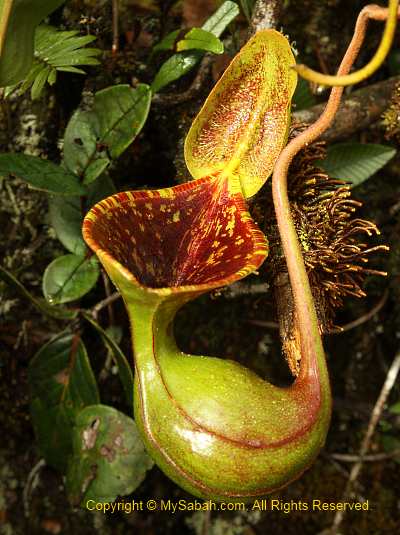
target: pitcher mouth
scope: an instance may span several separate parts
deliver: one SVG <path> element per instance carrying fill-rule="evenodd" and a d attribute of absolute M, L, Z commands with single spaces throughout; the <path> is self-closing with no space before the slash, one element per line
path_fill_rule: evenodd
<path fill-rule="evenodd" d="M 87 244 L 99 257 L 102 262 L 111 263 L 132 283 L 153 293 L 161 295 L 180 292 L 198 292 L 223 286 L 244 277 L 257 269 L 267 256 L 268 250 L 267 240 L 250 217 L 242 194 L 228 192 L 228 184 L 214 175 L 173 187 L 157 190 L 126 191 L 113 195 L 96 204 L 85 217 L 83 225 L 83 237 Z"/>

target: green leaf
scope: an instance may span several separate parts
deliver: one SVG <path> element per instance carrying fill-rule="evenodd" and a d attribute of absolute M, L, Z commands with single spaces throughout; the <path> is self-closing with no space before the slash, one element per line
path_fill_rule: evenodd
<path fill-rule="evenodd" d="M 122 327 L 118 325 L 110 325 L 110 326 L 106 328 L 104 332 L 106 333 L 106 334 L 111 340 L 112 341 L 117 344 L 120 344 L 122 339 L 123 331 Z M 126 363 L 127 363 L 127 361 L 125 355 L 124 355 Z"/>
<path fill-rule="evenodd" d="M 35 56 L 44 62 L 57 68 L 58 67 L 66 64 L 65 62 L 70 57 L 72 53 L 78 53 L 82 60 L 82 66 L 86 59 L 91 59 L 92 57 L 101 53 L 100 49 L 86 48 L 82 48 L 97 39 L 91 35 L 80 36 L 78 31 L 61 31 L 54 27 L 49 25 L 42 24 L 37 29 L 35 35 Z"/>
<path fill-rule="evenodd" d="M 57 70 L 57 71 L 64 72 L 74 73 L 81 74 L 86 74 L 84 73 L 86 72 L 81 69 L 71 66 L 67 66 L 63 67 L 59 67 Z"/>
<path fill-rule="evenodd" d="M 154 79 L 151 85 L 152 92 L 155 93 L 170 83 L 180 78 L 192 69 L 203 57 L 204 53 L 198 50 L 191 51 L 193 52 L 186 51 L 178 53 L 172 56 L 161 66 Z M 229 1 L 225 1 L 221 6 L 202 26 L 202 30 L 209 32 L 219 38 L 225 29 L 229 24 L 239 13 L 239 9 L 236 3 Z"/>
<path fill-rule="evenodd" d="M 55 69 L 51 69 L 51 70 L 48 77 L 47 82 L 50 86 L 54 85 L 56 81 L 57 77 L 57 70 Z"/>
<path fill-rule="evenodd" d="M 34 52 L 34 37 L 35 29 L 41 21 L 64 2 L 64 0 L 42 0 L 39 2 L 36 0 L 0 0 L 0 87 L 13 85 L 19 82 L 27 75 L 32 64 Z"/>
<path fill-rule="evenodd" d="M 52 304 L 57 304 L 64 303 L 76 300 L 80 298 L 90 291 L 96 283 L 99 275 L 99 266 L 96 258 L 92 257 L 88 259 L 84 256 L 80 256 L 73 254 L 68 254 L 57 258 L 48 265 L 45 271 L 43 279 L 43 292 L 48 302 Z"/>
<path fill-rule="evenodd" d="M 329 146 L 326 158 L 318 163 L 331 177 L 351 181 L 354 186 L 359 185 L 370 177 L 380 169 L 390 160 L 395 156 L 396 150 L 391 147 L 377 144 L 343 143 Z"/>
<path fill-rule="evenodd" d="M 106 145 L 111 158 L 116 159 L 124 152 L 141 130 L 147 118 L 151 101 L 151 94 L 149 86 L 145 84 L 140 84 L 134 89 L 127 85 L 118 85 L 110 87 L 96 93 L 95 98 L 94 110 L 99 122 L 99 129 L 98 134 L 100 143 Z"/>
<path fill-rule="evenodd" d="M 316 104 L 316 100 L 313 94 L 311 93 L 309 83 L 305 80 L 299 77 L 296 88 L 293 98 L 293 105 L 296 111 L 306 109 Z"/>
<path fill-rule="evenodd" d="M 37 298 L 30 293 L 20 281 L 4 268 L 0 265 L 0 278 L 9 285 L 13 287 L 23 297 L 30 301 L 43 313 L 52 318 L 60 320 L 69 320 L 73 319 L 77 316 L 78 312 L 77 310 L 72 310 L 62 307 L 58 307 L 50 305 L 43 299 Z"/>
<path fill-rule="evenodd" d="M 56 164 L 31 155 L 11 153 L 0 154 L 0 176 L 12 174 L 29 183 L 32 187 L 55 194 L 62 195 L 85 195 L 86 190 L 79 182 L 77 177 Z"/>
<path fill-rule="evenodd" d="M 147 471 L 153 466 L 153 462 L 146 452 L 135 423 L 131 418 L 111 407 L 103 405 L 96 405 L 83 409 L 77 417 L 74 430 L 73 443 L 74 455 L 69 464 L 67 473 L 66 488 L 72 503 L 85 505 L 88 500 L 93 500 L 97 502 L 113 502 L 118 496 L 122 496 L 132 493 L 143 481 Z"/>
<path fill-rule="evenodd" d="M 211 33 L 200 28 L 194 28 L 185 35 L 184 39 L 177 43 L 177 51 L 181 51 L 195 49 L 207 51 L 217 54 L 222 54 L 224 50 L 224 46 L 220 39 Z"/>
<path fill-rule="evenodd" d="M 223 32 L 226 28 L 234 19 L 240 12 L 238 5 L 234 2 L 230 1 L 225 1 L 215 13 L 203 24 L 202 29 L 212 33 L 217 37 L 220 37 Z"/>
<path fill-rule="evenodd" d="M 72 452 L 72 430 L 76 416 L 85 406 L 99 403 L 99 395 L 95 379 L 90 364 L 85 347 L 78 335 L 62 334 L 43 346 L 30 362 L 28 370 L 28 377 L 31 393 L 31 406 L 32 420 L 41 451 L 49 465 L 64 471 L 66 467 L 68 457 Z"/>
<path fill-rule="evenodd" d="M 109 348 L 115 360 L 120 378 L 124 391 L 126 400 L 129 407 L 133 407 L 133 376 L 132 369 L 125 355 L 120 348 L 118 344 L 109 333 L 104 330 L 88 313 L 83 313 L 84 318 L 99 332 L 108 348 Z"/>
<path fill-rule="evenodd" d="M 97 136 L 96 131 L 98 128 L 97 123 L 97 119 L 94 113 L 90 111 L 83 111 L 78 109 L 72 116 L 67 126 L 64 137 L 64 162 L 68 170 L 84 179 L 86 170 L 91 164 L 95 161 L 96 157 L 100 157 L 97 153 Z"/>
<path fill-rule="evenodd" d="M 19 85 L 19 94 L 25 93 L 24 92 L 34 83 L 36 76 L 38 76 L 41 70 L 43 69 L 43 65 L 38 63 L 34 63 L 31 68 L 25 79 L 20 86 L 18 83 L 14 88 L 18 88 Z"/>
<path fill-rule="evenodd" d="M 85 255 L 88 250 L 83 240 L 81 228 L 82 226 L 82 219 L 81 202 L 79 198 L 75 197 L 49 197 L 49 210 L 50 222 L 56 233 L 57 237 L 67 250 L 76 255 Z"/>
<path fill-rule="evenodd" d="M 84 183 L 90 183 L 103 173 L 108 164 L 110 158 L 118 158 L 131 143 L 141 130 L 147 118 L 151 100 L 151 94 L 149 86 L 142 84 L 134 89 L 127 85 L 118 85 L 107 88 L 95 94 L 93 111 L 84 111 L 78 110 L 72 117 L 66 129 L 64 140 L 64 158 L 67 168 L 74 173 L 84 177 Z"/>
<path fill-rule="evenodd" d="M 44 66 L 38 73 L 36 76 L 31 89 L 31 96 L 32 100 L 36 100 L 40 96 L 48 78 L 51 72 L 51 66 Z"/>
<path fill-rule="evenodd" d="M 52 85 L 56 82 L 57 71 L 70 72 L 85 74 L 85 71 L 76 67 L 86 65 L 96 65 L 100 62 L 94 57 L 102 52 L 95 48 L 82 48 L 97 38 L 93 36 L 79 36 L 77 31 L 60 31 L 53 27 L 43 24 L 36 28 L 34 50 L 35 59 L 20 88 L 20 93 L 25 92 L 32 84 L 31 93 L 32 100 L 34 100 L 40 97 L 46 82 Z"/>
<path fill-rule="evenodd" d="M 174 48 L 176 39 L 181 31 L 182 30 L 178 29 L 173 31 L 168 34 L 158 43 L 154 46 L 152 52 L 154 53 L 168 50 L 172 50 Z"/>
<path fill-rule="evenodd" d="M 107 168 L 111 162 L 108 158 L 98 158 L 88 165 L 86 169 L 83 182 L 85 185 L 94 182 Z"/>
<path fill-rule="evenodd" d="M 180 54 L 175 54 L 165 62 L 163 64 L 157 73 L 151 85 L 152 92 L 155 93 L 170 83 L 180 78 L 188 72 L 200 61 L 203 56 L 203 52 L 197 50 L 197 51 L 178 53 Z"/>

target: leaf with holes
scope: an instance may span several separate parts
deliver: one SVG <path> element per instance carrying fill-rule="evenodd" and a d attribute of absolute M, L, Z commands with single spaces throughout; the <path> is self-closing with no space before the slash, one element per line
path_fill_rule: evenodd
<path fill-rule="evenodd" d="M 96 405 L 84 408 L 76 418 L 73 440 L 74 455 L 69 463 L 66 484 L 68 494 L 73 504 L 86 503 L 88 499 L 98 502 L 112 502 L 119 496 L 130 494 L 142 483 L 148 470 L 153 466 L 153 462 L 146 452 L 135 423 L 131 418 L 111 407 L 103 405 Z"/>
<path fill-rule="evenodd" d="M 380 169 L 386 165 L 396 154 L 396 150 L 392 147 L 376 144 L 346 143 L 340 143 L 328 147 L 327 152 L 327 157 L 318 164 L 333 178 L 349 181 L 355 186 L 360 184 L 369 178 Z"/>
<path fill-rule="evenodd" d="M 72 451 L 72 430 L 76 416 L 85 406 L 98 403 L 99 397 L 97 386 L 90 364 L 85 347 L 78 335 L 62 334 L 42 347 L 30 362 L 28 370 L 28 378 L 31 394 L 31 410 L 33 423 L 40 449 L 48 464 L 64 471 L 67 464 L 67 459 Z"/>
<path fill-rule="evenodd" d="M 194 178 L 200 178 L 217 174 L 229 180 L 232 188 L 241 189 L 245 197 L 250 197 L 256 194 L 272 172 L 276 161 L 286 143 L 290 121 L 290 103 L 296 86 L 297 74 L 291 67 L 296 63 L 288 41 L 282 34 L 273 30 L 265 30 L 257 33 L 238 53 L 212 91 L 192 124 L 185 142 L 185 159 L 188 168 Z"/>
<path fill-rule="evenodd" d="M 51 304 L 59 304 L 73 301 L 80 298 L 90 291 L 96 283 L 99 275 L 99 267 L 96 257 L 87 258 L 82 255 L 68 254 L 57 258 L 48 265 L 45 271 L 43 279 L 43 292 L 47 300 Z"/>
<path fill-rule="evenodd" d="M 23 154 L 6 153 L 0 155 L 0 176 L 12 174 L 25 181 L 34 188 L 58 195 L 86 195 L 86 188 L 80 184 L 78 178 L 58 165 L 34 156 Z"/>
<path fill-rule="evenodd" d="M 124 152 L 141 130 L 147 118 L 150 106 L 151 94 L 149 86 L 141 84 L 134 89 L 127 85 L 116 85 L 100 91 L 95 94 L 93 109 L 89 111 L 78 110 L 72 117 L 67 126 L 64 139 L 64 160 L 67 168 L 72 172 L 82 177 L 85 184 L 91 183 L 103 173 L 112 160 L 117 158 Z"/>
<path fill-rule="evenodd" d="M 95 114 L 91 111 L 83 111 L 78 109 L 72 116 L 67 126 L 64 137 L 64 162 L 67 169 L 84 180 L 88 169 L 94 163 L 97 158 L 104 159 L 103 155 L 104 153 L 97 144 L 97 137 L 98 122 Z M 89 176 L 93 179 L 93 172 Z"/>

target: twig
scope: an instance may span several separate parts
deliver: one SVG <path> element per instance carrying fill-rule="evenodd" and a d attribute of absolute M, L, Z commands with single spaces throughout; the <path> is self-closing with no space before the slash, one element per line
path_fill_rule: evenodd
<path fill-rule="evenodd" d="M 118 53 L 119 47 L 119 0 L 112 0 L 112 54 L 114 55 Z"/>
<path fill-rule="evenodd" d="M 268 283 L 257 283 L 253 284 L 244 282 L 236 282 L 223 289 L 223 295 L 225 298 L 232 299 L 246 295 L 252 295 L 267 294 L 270 286 Z"/>
<path fill-rule="evenodd" d="M 360 455 L 344 454 L 336 454 L 334 453 L 329 455 L 334 459 L 342 462 L 355 463 L 370 462 L 374 462 L 391 459 L 395 458 L 400 456 L 400 449 L 396 449 L 392 451 L 387 453 L 382 453 L 366 455 L 362 457 Z"/>
<path fill-rule="evenodd" d="M 400 83 L 400 75 L 381 82 L 374 84 L 353 92 L 352 94 L 344 98 L 338 111 L 330 127 L 325 133 L 321 135 L 321 140 L 332 141 L 346 137 L 368 127 L 369 125 L 378 120 L 387 107 L 396 85 Z M 327 103 L 323 103 L 304 110 L 293 113 L 292 117 L 294 122 L 310 124 L 314 122 L 322 113 Z"/>
<path fill-rule="evenodd" d="M 247 323 L 257 326 L 276 330 L 279 329 L 279 325 L 278 323 L 273 321 L 253 320 L 247 320 Z"/>
<path fill-rule="evenodd" d="M 390 217 L 394 217 L 400 210 L 400 201 L 398 201 L 389 209 L 389 213 Z"/>
<path fill-rule="evenodd" d="M 208 54 L 204 56 L 197 73 L 190 87 L 184 92 L 177 94 L 155 94 L 152 101 L 154 105 L 165 106 L 174 106 L 185 102 L 194 98 L 199 94 L 206 79 L 207 78 L 212 61 L 212 56 Z"/>
<path fill-rule="evenodd" d="M 400 369 L 400 351 L 394 359 L 389 370 L 379 396 L 372 412 L 368 427 L 360 448 L 359 455 L 359 459 L 352 468 L 342 499 L 343 502 L 349 497 L 361 471 L 366 454 L 370 446 L 371 440 L 384 408 L 386 401 L 395 382 Z M 338 528 L 342 522 L 344 517 L 345 511 L 337 511 L 331 528 L 331 533 L 336 533 Z"/>
<path fill-rule="evenodd" d="M 111 302 L 112 303 L 121 297 L 121 296 L 118 292 L 114 292 L 109 296 L 98 303 L 93 307 L 91 312 L 93 317 L 93 318 L 97 320 L 99 312 L 104 308 L 108 306 Z"/>
<path fill-rule="evenodd" d="M 368 312 L 355 320 L 348 323 L 341 327 L 338 327 L 338 330 L 333 331 L 327 334 L 341 334 L 354 328 L 359 326 L 373 318 L 382 308 L 386 302 L 389 294 L 387 288 L 382 297 L 376 305 Z M 279 327 L 278 323 L 272 321 L 254 320 L 247 320 L 247 322 L 253 325 L 273 329 L 278 329 Z"/>
<path fill-rule="evenodd" d="M 111 288 L 110 281 L 107 275 L 103 270 L 102 273 L 103 282 L 105 290 L 105 292 L 108 299 L 112 294 L 111 293 Z M 114 320 L 114 316 L 113 305 L 112 307 L 113 300 L 109 300 L 107 303 L 109 325 L 114 325 L 115 321 Z"/>
<path fill-rule="evenodd" d="M 278 26 L 282 8 L 282 0 L 256 0 L 249 28 L 249 38 L 258 31 L 266 29 L 274 29 Z"/>
<path fill-rule="evenodd" d="M 343 476 L 347 479 L 349 476 L 349 472 L 339 463 L 333 459 L 330 455 L 326 454 L 322 454 L 323 457 L 328 460 L 337 471 Z"/>
<path fill-rule="evenodd" d="M 388 298 L 389 293 L 386 288 L 382 297 L 376 305 L 368 312 L 355 320 L 348 323 L 341 327 L 336 331 L 332 334 L 340 334 L 347 331 L 359 326 L 373 318 L 382 308 L 385 304 Z"/>
<path fill-rule="evenodd" d="M 29 473 L 26 483 L 23 490 L 23 499 L 24 513 L 27 518 L 30 516 L 29 509 L 29 503 L 31 494 L 33 489 L 37 486 L 38 478 L 39 473 L 46 464 L 45 459 L 40 459 L 34 466 Z"/>

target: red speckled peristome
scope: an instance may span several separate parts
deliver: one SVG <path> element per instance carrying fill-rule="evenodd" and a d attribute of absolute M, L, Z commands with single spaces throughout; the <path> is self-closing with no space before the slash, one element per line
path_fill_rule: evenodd
<path fill-rule="evenodd" d="M 225 284 L 254 270 L 262 263 L 267 253 L 266 240 L 249 216 L 244 200 L 240 194 L 229 194 L 226 181 L 215 177 L 208 177 L 179 186 L 158 190 L 123 192 L 110 197 L 93 207 L 85 219 L 83 232 L 86 241 L 94 251 L 103 250 L 132 274 L 140 285 L 152 288 L 160 288 L 207 285 L 213 286 Z"/>

